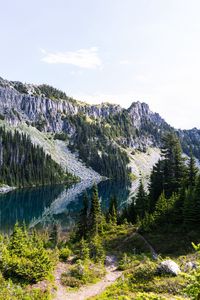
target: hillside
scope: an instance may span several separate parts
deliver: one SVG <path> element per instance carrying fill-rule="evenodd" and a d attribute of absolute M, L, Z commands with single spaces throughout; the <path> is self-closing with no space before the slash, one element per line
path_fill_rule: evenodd
<path fill-rule="evenodd" d="M 200 131 L 196 128 L 189 130 L 177 130 L 173 128 L 157 113 L 153 113 L 147 104 L 138 102 L 134 102 L 127 110 L 118 105 L 114 105 L 107 103 L 103 103 L 99 105 L 90 105 L 68 97 L 65 93 L 47 85 L 39 85 L 39 86 L 4 80 L 0 77 L 0 118 L 14 127 L 20 127 L 23 123 L 29 126 L 34 127 L 41 132 L 52 134 L 58 139 L 65 141 L 71 151 L 78 155 L 83 162 L 101 175 L 118 180 L 129 180 L 129 174 L 131 173 L 130 164 L 136 152 L 145 152 L 150 148 L 160 148 L 162 143 L 162 137 L 169 131 L 176 132 L 180 139 L 183 150 L 188 155 L 191 147 L 196 158 L 200 159 Z"/>

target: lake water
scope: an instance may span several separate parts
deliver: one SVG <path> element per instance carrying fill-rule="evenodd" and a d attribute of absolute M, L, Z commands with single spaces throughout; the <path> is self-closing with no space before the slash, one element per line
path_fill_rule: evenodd
<path fill-rule="evenodd" d="M 0 196 L 0 231 L 9 233 L 12 229 L 16 221 L 22 222 L 24 221 L 29 227 L 36 227 L 47 226 L 56 220 L 60 223 L 63 229 L 67 229 L 73 225 L 82 206 L 82 199 L 84 191 L 87 191 L 88 195 L 91 196 L 92 188 L 92 183 L 85 182 L 81 182 L 69 188 L 60 185 L 16 190 Z M 109 200 L 112 195 L 116 195 L 118 200 L 118 205 L 122 208 L 131 196 L 130 186 L 123 183 L 115 182 L 107 180 L 108 181 L 103 181 L 98 184 L 99 196 L 102 208 L 104 211 L 109 204 Z"/>

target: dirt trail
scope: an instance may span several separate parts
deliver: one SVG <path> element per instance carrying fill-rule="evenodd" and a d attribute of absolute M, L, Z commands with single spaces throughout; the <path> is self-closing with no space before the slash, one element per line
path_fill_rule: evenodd
<path fill-rule="evenodd" d="M 57 293 L 55 299 L 56 300 L 84 300 L 97 295 L 101 293 L 105 290 L 105 288 L 111 285 L 117 279 L 122 275 L 122 272 L 116 270 L 116 265 L 111 265 L 106 267 L 106 269 L 107 273 L 103 279 L 95 284 L 81 287 L 78 291 L 72 292 L 67 291 L 67 290 L 61 283 L 61 274 L 66 271 L 66 264 L 62 264 L 60 263 L 57 268 L 55 272 L 55 277 L 57 289 Z"/>

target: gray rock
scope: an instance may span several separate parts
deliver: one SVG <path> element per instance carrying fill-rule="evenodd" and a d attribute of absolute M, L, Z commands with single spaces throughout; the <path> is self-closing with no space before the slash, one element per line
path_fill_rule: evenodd
<path fill-rule="evenodd" d="M 170 260 L 164 260 L 166 261 L 162 261 L 159 265 L 157 269 L 157 272 L 160 274 L 170 274 L 176 276 L 181 272 L 181 271 L 178 265 L 174 261 Z"/>
<path fill-rule="evenodd" d="M 184 272 L 187 272 L 192 270 L 197 269 L 197 264 L 194 262 L 193 262 L 189 261 L 191 262 L 187 262 L 184 267 Z"/>

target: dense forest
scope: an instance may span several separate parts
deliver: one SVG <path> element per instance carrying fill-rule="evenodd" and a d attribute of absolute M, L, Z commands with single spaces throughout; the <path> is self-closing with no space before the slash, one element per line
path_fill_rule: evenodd
<path fill-rule="evenodd" d="M 162 229 L 171 230 L 177 226 L 180 230 L 189 231 L 193 228 L 196 230 L 200 227 L 200 176 L 196 165 L 196 161 L 191 150 L 189 159 L 186 159 L 183 155 L 178 137 L 172 133 L 168 133 L 163 140 L 162 157 L 153 168 L 150 178 L 149 189 L 149 194 L 145 190 L 141 179 L 138 194 L 132 199 L 132 203 L 123 212 L 124 216 L 130 221 L 134 223 L 139 222 L 142 230 L 147 231 L 162 227 Z"/>
<path fill-rule="evenodd" d="M 113 135 L 116 137 L 120 135 L 120 130 L 124 129 L 119 125 L 115 130 L 110 130 L 108 124 L 100 124 L 92 118 L 89 122 L 85 116 L 80 114 L 72 117 L 66 117 L 71 124 L 76 127 L 76 132 L 70 140 L 69 146 L 72 151 L 77 151 L 78 149 L 79 156 L 87 165 L 92 167 L 96 171 L 102 175 L 107 177 L 111 179 L 128 181 L 129 179 L 130 170 L 127 166 L 129 160 L 127 155 L 125 151 L 116 144 L 112 139 Z"/>
<path fill-rule="evenodd" d="M 28 186 L 38 185 L 55 184 L 68 181 L 73 180 L 73 176 L 64 171 L 58 164 L 51 159 L 50 155 L 45 154 L 45 153 L 41 147 L 32 144 L 31 139 L 24 134 L 21 134 L 17 131 L 13 132 L 7 131 L 2 126 L 0 129 L 0 182 L 1 184 L 5 183 L 11 186 L 23 187 Z"/>

